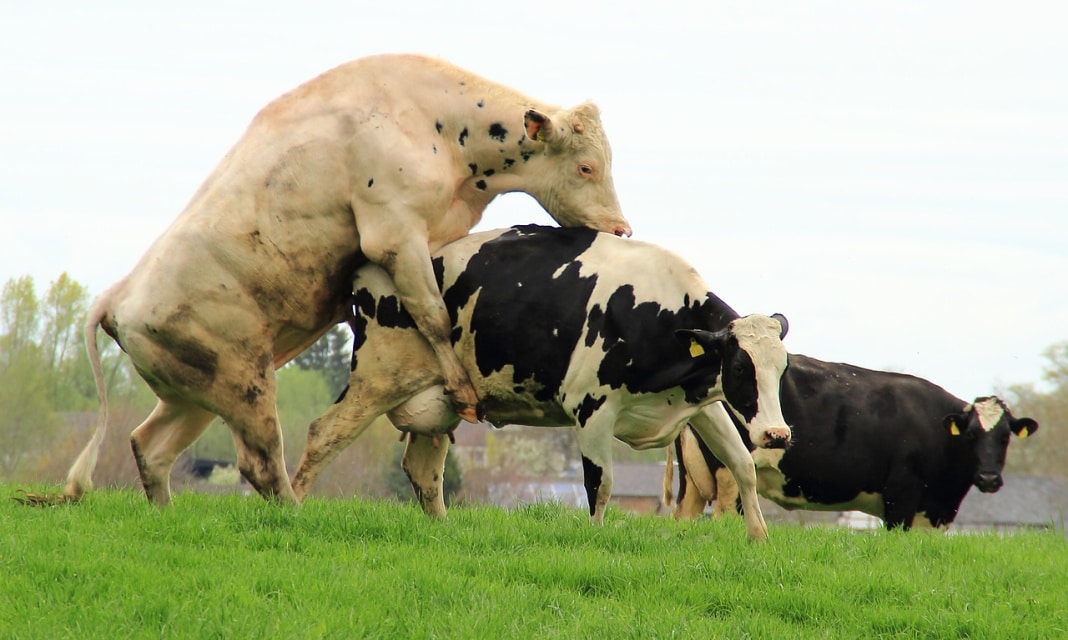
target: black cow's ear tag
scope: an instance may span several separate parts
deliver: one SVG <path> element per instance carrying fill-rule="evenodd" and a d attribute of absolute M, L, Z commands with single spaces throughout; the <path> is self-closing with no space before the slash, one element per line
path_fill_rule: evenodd
<path fill-rule="evenodd" d="M 704 354 L 705 352 L 704 348 L 699 344 L 695 338 L 691 338 L 689 349 L 689 352 L 692 358 L 696 358 Z"/>

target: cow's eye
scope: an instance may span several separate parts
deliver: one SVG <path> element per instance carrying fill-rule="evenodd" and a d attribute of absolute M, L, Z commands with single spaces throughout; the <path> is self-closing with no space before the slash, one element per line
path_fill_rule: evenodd
<path fill-rule="evenodd" d="M 592 166 L 588 164 L 580 164 L 579 167 L 579 172 L 585 176 L 592 176 L 594 172 Z"/>

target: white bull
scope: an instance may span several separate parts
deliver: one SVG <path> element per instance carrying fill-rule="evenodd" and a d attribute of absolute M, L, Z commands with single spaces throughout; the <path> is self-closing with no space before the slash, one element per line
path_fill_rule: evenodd
<path fill-rule="evenodd" d="M 558 223 L 630 235 L 613 187 L 610 150 L 595 106 L 586 103 L 570 110 L 551 106 L 438 60 L 410 55 L 385 55 L 357 60 L 333 69 L 275 100 L 262 110 L 167 231 L 150 248 L 132 272 L 97 299 L 90 312 L 84 332 L 102 406 L 96 432 L 69 472 L 64 498 L 79 499 L 88 489 L 106 424 L 106 402 L 95 335 L 99 326 L 117 342 L 160 400 L 130 439 L 148 500 L 162 505 L 170 501 L 169 476 L 177 456 L 200 436 L 215 416 L 221 416 L 234 434 L 240 471 L 263 496 L 296 502 L 285 468 L 275 400 L 275 369 L 300 353 L 342 318 L 350 300 L 353 269 L 368 260 L 385 268 L 419 329 L 431 344 L 455 409 L 465 418 L 475 419 L 478 399 L 448 340 L 451 326 L 431 270 L 430 251 L 467 234 L 497 194 L 519 191 L 532 195 Z"/>

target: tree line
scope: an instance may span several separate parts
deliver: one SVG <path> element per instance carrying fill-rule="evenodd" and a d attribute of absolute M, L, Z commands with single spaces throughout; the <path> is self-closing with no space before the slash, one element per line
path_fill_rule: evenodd
<path fill-rule="evenodd" d="M 98 405 L 94 381 L 83 343 L 82 328 L 90 302 L 89 290 L 64 273 L 39 292 L 31 276 L 8 279 L 0 293 L 0 480 L 24 482 L 61 482 L 72 460 L 89 439 Z M 287 465 L 292 472 L 299 460 L 309 423 L 335 400 L 347 384 L 351 354 L 351 334 L 345 325 L 337 325 L 300 356 L 277 372 L 279 417 L 282 423 Z M 1009 449 L 1007 472 L 1020 475 L 1068 476 L 1063 460 L 1068 451 L 1068 433 L 1059 428 L 1068 420 L 1068 345 L 1067 341 L 1047 347 L 1042 382 L 1011 385 L 998 391 L 1018 416 L 1031 416 L 1044 427 L 1033 439 L 1014 443 Z M 99 342 L 111 416 L 108 436 L 96 474 L 97 485 L 138 483 L 127 437 L 155 405 L 155 398 L 113 341 L 102 335 Z M 401 447 L 397 432 L 383 417 L 330 467 L 315 486 L 316 493 L 330 495 L 409 496 L 403 476 L 396 476 Z M 529 475 L 564 473 L 578 453 L 571 430 L 530 429 L 519 432 L 501 431 L 495 446 L 515 454 L 490 456 L 504 468 L 526 467 L 521 458 L 536 461 L 547 468 L 528 469 Z M 229 431 L 219 420 L 190 448 L 189 457 L 233 461 L 237 457 Z M 454 487 L 462 483 L 454 461 L 450 468 Z M 623 446 L 618 450 L 625 458 L 630 450 Z"/>

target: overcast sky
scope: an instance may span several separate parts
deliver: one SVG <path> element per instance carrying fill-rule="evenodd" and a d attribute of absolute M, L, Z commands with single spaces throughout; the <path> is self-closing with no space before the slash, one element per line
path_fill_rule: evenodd
<path fill-rule="evenodd" d="M 1002 385 L 1039 381 L 1045 348 L 1068 337 L 1068 5 L 1061 2 L 857 2 L 534 2 L 430 2 L 178 2 L 54 2 L 0 2 L 0 281 L 31 274 L 41 292 L 64 271 L 96 295 L 130 270 L 155 237 L 167 227 L 260 108 L 286 90 L 348 59 L 383 52 L 417 52 L 439 56 L 546 102 L 569 106 L 590 98 L 599 104 L 613 148 L 616 189 L 637 238 L 661 244 L 691 260 L 716 293 L 741 313 L 785 313 L 790 321 L 789 350 L 824 359 L 920 374 L 968 400 Z M 492 202 L 479 229 L 551 220 L 530 197 L 515 193 Z"/>

